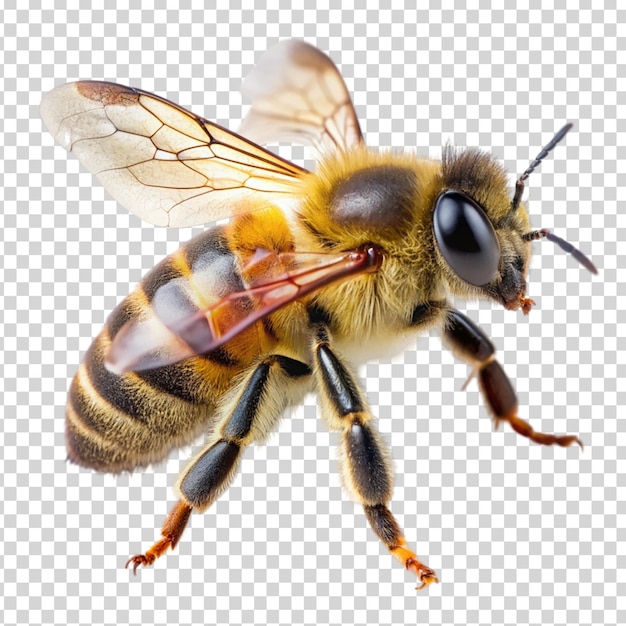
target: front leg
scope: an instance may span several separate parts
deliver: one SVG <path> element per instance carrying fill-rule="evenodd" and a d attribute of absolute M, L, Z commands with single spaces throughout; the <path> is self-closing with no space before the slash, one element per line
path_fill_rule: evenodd
<path fill-rule="evenodd" d="M 386 504 L 391 500 L 393 478 L 389 454 L 373 423 L 373 418 L 363 393 L 353 375 L 331 347 L 327 331 L 323 325 L 318 325 L 315 338 L 314 349 L 315 374 L 320 392 L 323 416 L 331 429 L 342 430 L 340 462 L 342 477 L 346 488 L 363 507 L 370 526 L 392 554 L 408 569 L 412 571 L 419 577 L 422 587 L 438 581 L 434 571 L 420 561 L 415 553 L 408 548 L 401 529 Z"/>
<path fill-rule="evenodd" d="M 497 424 L 503 421 L 507 421 L 517 433 L 539 444 L 567 447 L 574 443 L 582 444 L 578 437 L 571 435 L 559 436 L 537 432 L 525 421 L 517 416 L 518 404 L 516 394 L 512 384 L 499 363 L 494 357 L 495 349 L 492 343 L 482 330 L 470 319 L 458 311 L 451 309 L 448 313 L 443 333 L 443 339 L 456 355 L 473 365 L 479 381 L 480 388 L 489 409 Z"/>

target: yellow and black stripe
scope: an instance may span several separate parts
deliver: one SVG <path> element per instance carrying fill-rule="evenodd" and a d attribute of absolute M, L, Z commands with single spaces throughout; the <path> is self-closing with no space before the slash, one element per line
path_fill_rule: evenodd
<path fill-rule="evenodd" d="M 246 257 L 258 248 L 285 250 L 292 249 L 290 233 L 282 215 L 276 209 L 263 212 L 264 216 L 239 218 L 229 225 L 212 228 L 196 237 L 160 263 L 146 275 L 137 289 L 119 304 L 90 348 L 71 385 L 66 416 L 66 440 L 70 460 L 103 471 L 123 471 L 161 460 L 172 449 L 190 442 L 201 432 L 209 427 L 219 400 L 230 387 L 234 378 L 279 341 L 270 319 L 247 329 L 225 345 L 209 353 L 175 364 L 135 373 L 115 374 L 106 369 L 104 360 L 112 340 L 128 320 L 150 316 L 153 299 L 159 288 L 173 280 L 182 279 L 202 285 L 201 294 L 197 289 L 173 290 L 175 299 L 171 306 L 184 313 L 195 311 L 227 294 L 245 289 L 241 268 L 245 266 Z M 244 234 L 250 230 L 251 234 L 243 248 Z M 263 229 L 251 227 L 258 222 L 264 222 Z M 266 227 L 269 219 L 274 227 Z"/>

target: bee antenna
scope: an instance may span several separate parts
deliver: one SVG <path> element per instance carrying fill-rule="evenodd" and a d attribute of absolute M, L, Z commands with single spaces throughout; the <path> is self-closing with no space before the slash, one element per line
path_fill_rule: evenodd
<path fill-rule="evenodd" d="M 598 270 L 588 257 L 578 249 L 568 242 L 552 233 L 546 229 L 539 229 L 541 230 L 532 231 L 522 236 L 525 241 L 533 241 L 544 238 L 548 239 L 557 245 L 566 252 L 571 254 L 576 260 L 593 274 L 598 274 Z"/>
<path fill-rule="evenodd" d="M 545 145 L 535 159 L 531 162 L 526 170 L 519 178 L 516 183 L 516 190 L 511 205 L 512 210 L 516 209 L 520 203 L 524 188 L 524 182 L 528 177 L 548 154 L 551 152 L 573 126 L 573 123 L 568 123 L 559 130 L 554 136 L 549 143 Z"/>

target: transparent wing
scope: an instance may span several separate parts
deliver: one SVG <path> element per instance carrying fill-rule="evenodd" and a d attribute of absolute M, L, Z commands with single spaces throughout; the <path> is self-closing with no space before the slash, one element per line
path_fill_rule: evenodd
<path fill-rule="evenodd" d="M 315 146 L 320 152 L 347 151 L 364 142 L 358 120 L 346 86 L 337 68 L 329 57 L 316 48 L 302 41 L 290 40 L 281 43 L 264 54 L 242 85 L 242 92 L 252 100 L 252 107 L 238 132 L 261 144 L 278 141 L 286 141 Z"/>
<path fill-rule="evenodd" d="M 106 367 L 116 374 L 132 371 L 140 371 L 167 365 L 216 349 L 256 322 L 278 309 L 330 283 L 365 272 L 375 270 L 383 259 L 376 249 L 368 248 L 336 255 L 300 253 L 280 253 L 258 250 L 244 269 L 246 274 L 257 275 L 243 291 L 230 293 L 205 308 L 191 312 L 182 310 L 176 303 L 188 299 L 185 294 L 189 291 L 188 279 L 177 278 L 161 286 L 154 295 L 150 315 L 142 319 L 133 319 L 126 323 L 115 336 L 106 358 Z"/>
<path fill-rule="evenodd" d="M 105 82 L 84 81 L 62 85 L 44 95 L 41 105 L 41 115 L 45 125 L 59 144 L 76 155 L 80 162 L 93 173 L 114 198 L 133 213 L 153 224 L 167 226 L 195 226 L 250 210 L 299 193 L 299 178 L 305 171 L 239 136 L 164 99 L 141 90 Z"/>

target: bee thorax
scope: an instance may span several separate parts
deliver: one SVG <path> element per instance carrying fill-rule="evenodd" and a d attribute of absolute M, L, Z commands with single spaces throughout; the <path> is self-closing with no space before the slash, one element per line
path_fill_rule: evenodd
<path fill-rule="evenodd" d="M 357 225 L 387 228 L 399 225 L 409 219 L 416 183 L 415 173 L 408 168 L 392 165 L 380 165 L 356 171 L 336 186 L 330 201 L 331 216 L 341 225 Z"/>

